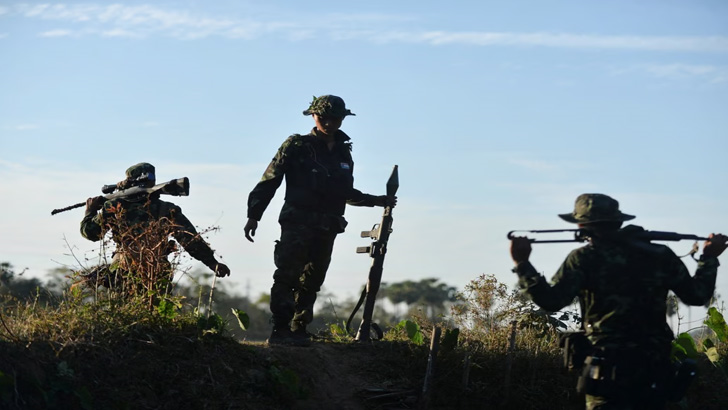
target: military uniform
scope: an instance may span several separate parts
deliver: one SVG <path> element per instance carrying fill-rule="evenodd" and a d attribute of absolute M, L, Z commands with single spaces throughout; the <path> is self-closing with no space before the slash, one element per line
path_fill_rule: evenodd
<path fill-rule="evenodd" d="M 185 216 L 179 206 L 162 200 L 157 197 L 145 195 L 137 198 L 116 199 L 104 201 L 100 212 L 88 208 L 81 222 L 80 229 L 82 236 L 92 241 L 100 241 L 108 231 L 112 231 L 112 238 L 117 248 L 109 268 L 113 277 L 122 279 L 130 272 L 155 277 L 160 284 L 170 282 L 173 274 L 171 264 L 167 258 L 176 248 L 175 242 L 169 241 L 170 234 L 193 257 L 214 270 L 218 264 L 213 251 L 197 232 L 194 226 Z M 143 173 L 151 176 L 152 185 L 154 180 L 154 167 L 147 163 L 141 163 L 127 169 L 127 181 L 138 177 Z"/>
<path fill-rule="evenodd" d="M 354 188 L 353 164 L 350 138 L 338 129 L 335 134 L 333 146 L 329 148 L 320 131 L 316 127 L 307 135 L 293 135 L 284 141 L 269 165 L 260 181 L 249 194 L 247 217 L 258 222 L 272 198 L 284 179 L 286 183 L 285 201 L 280 213 L 281 236 L 275 247 L 274 260 L 276 267 L 271 294 L 270 308 L 273 315 L 274 328 L 287 329 L 290 323 L 293 331 L 303 331 L 313 318 L 313 309 L 317 294 L 323 283 L 330 261 L 336 235 L 343 232 L 347 223 L 343 216 L 347 204 L 357 206 L 373 206 L 381 204 L 381 197 L 365 194 Z M 355 115 L 345 108 L 343 100 L 335 96 L 322 96 L 315 99 L 304 115 L 316 114 L 337 116 Z"/>
<path fill-rule="evenodd" d="M 594 236 L 589 244 L 570 253 L 549 284 L 527 260 L 517 264 L 513 271 L 518 274 L 520 286 L 538 306 L 550 311 L 557 311 L 570 304 L 578 296 L 581 308 L 585 333 L 592 345 L 585 370 L 585 377 L 604 379 L 587 389 L 587 409 L 658 409 L 664 407 L 666 390 L 670 388 L 670 367 L 669 358 L 673 334 L 666 322 L 666 301 L 669 291 L 673 291 L 685 304 L 702 305 L 707 303 L 713 295 L 719 262 L 716 257 L 701 257 L 695 275 L 691 277 L 685 265 L 668 247 L 643 241 L 629 240 L 629 234 L 643 229 L 630 225 L 611 235 Z M 634 217 L 618 212 L 618 203 L 605 195 L 586 194 L 578 197 L 574 213 L 559 215 L 565 220 L 576 223 L 586 223 L 629 220 Z"/>

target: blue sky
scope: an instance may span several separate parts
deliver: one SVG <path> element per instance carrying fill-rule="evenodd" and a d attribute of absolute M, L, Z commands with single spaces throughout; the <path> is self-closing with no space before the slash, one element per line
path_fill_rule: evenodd
<path fill-rule="evenodd" d="M 393 164 L 399 164 L 401 184 L 384 280 L 397 281 L 437 277 L 459 289 L 481 273 L 493 273 L 506 283 L 514 283 L 505 235 L 511 229 L 568 228 L 555 214 L 571 211 L 575 197 L 584 191 L 610 194 L 646 228 L 700 234 L 728 231 L 725 159 L 728 147 L 728 2 L 667 0 L 631 2 L 531 1 L 395 2 L 275 2 L 241 1 L 131 2 L 0 3 L 0 190 L 2 197 L 0 258 L 38 277 L 53 267 L 79 264 L 71 255 L 93 255 L 96 246 L 77 234 L 82 209 L 50 217 L 50 210 L 98 195 L 100 186 L 120 180 L 127 166 L 144 160 L 156 165 L 159 180 L 188 176 L 192 183 L 191 197 L 173 199 L 199 227 L 220 226 L 207 239 L 234 271 L 229 283 L 257 294 L 271 287 L 273 241 L 277 238 L 282 189 L 266 212 L 253 245 L 242 235 L 247 196 L 282 141 L 290 134 L 307 132 L 314 123 L 301 114 L 314 94 L 340 94 L 357 117 L 348 117 L 341 128 L 353 138 L 357 188 L 375 194 L 382 193 Z M 370 259 L 353 251 L 368 242 L 358 235 L 380 219 L 381 209 L 348 208 L 349 230 L 338 238 L 325 288 L 340 297 L 355 296 L 365 281 Z M 572 245 L 543 245 L 534 250 L 534 264 L 550 278 Z M 728 278 L 719 274 L 719 292 L 728 298 Z M 670 244 L 679 253 L 686 253 L 691 243 Z"/>

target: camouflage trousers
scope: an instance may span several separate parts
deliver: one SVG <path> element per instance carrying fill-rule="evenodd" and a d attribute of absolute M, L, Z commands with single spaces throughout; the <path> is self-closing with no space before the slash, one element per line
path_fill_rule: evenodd
<path fill-rule="evenodd" d="M 273 315 L 273 322 L 275 327 L 286 327 L 290 325 L 292 329 L 305 328 L 313 319 L 313 311 L 318 292 L 323 284 L 330 262 L 334 243 L 337 233 L 332 231 L 313 228 L 307 225 L 291 224 L 281 225 L 281 239 L 275 243 L 274 262 L 277 268 L 273 276 L 274 282 L 271 290 L 270 309 Z"/>
<path fill-rule="evenodd" d="M 586 410 L 660 410 L 665 408 L 667 400 L 668 389 L 672 388 L 669 375 L 671 370 L 671 366 L 668 359 L 658 360 L 650 360 L 645 351 L 633 350 L 623 350 L 616 353 L 611 357 L 607 354 L 603 363 L 599 365 L 599 369 L 593 369 L 587 364 L 584 370 L 583 377 L 596 373 L 602 375 L 603 379 L 592 383 L 590 387 L 586 387 Z"/>

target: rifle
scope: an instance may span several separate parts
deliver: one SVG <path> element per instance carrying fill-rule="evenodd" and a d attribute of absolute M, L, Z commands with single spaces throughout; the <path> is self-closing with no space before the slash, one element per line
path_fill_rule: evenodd
<path fill-rule="evenodd" d="M 708 238 L 690 234 L 682 234 L 673 232 L 659 231 L 649 231 L 633 225 L 629 225 L 616 233 L 626 239 L 630 239 L 642 241 L 655 241 L 708 240 Z M 508 232 L 507 238 L 512 240 L 515 236 L 514 233 L 521 232 L 535 233 L 539 234 L 548 233 L 557 233 L 566 232 L 573 233 L 573 239 L 544 240 L 528 239 L 532 243 L 556 243 L 579 242 L 586 242 L 591 236 L 589 229 L 551 229 L 549 230 L 516 230 Z"/>
<path fill-rule="evenodd" d="M 380 340 L 384 335 L 377 324 L 372 322 L 372 317 L 376 296 L 380 286 L 384 260 L 387 250 L 387 246 L 393 220 L 391 206 L 385 206 L 381 222 L 377 224 L 369 231 L 361 231 L 361 237 L 368 237 L 373 239 L 372 245 L 363 247 L 357 247 L 356 253 L 368 253 L 373 260 L 369 272 L 367 283 L 356 306 L 350 316 L 346 324 L 346 330 L 349 331 L 350 324 L 355 314 L 365 300 L 362 320 L 355 339 L 357 341 L 370 341 L 370 329 L 374 328 Z M 395 165 L 386 185 L 387 197 L 394 197 L 399 186 L 398 173 L 398 166 Z"/>
<path fill-rule="evenodd" d="M 104 195 L 105 200 L 137 197 L 145 195 L 150 196 L 163 194 L 177 196 L 189 196 L 189 180 L 186 176 L 178 179 L 174 179 L 164 183 L 158 184 L 148 188 L 141 186 L 135 186 Z M 85 201 L 60 209 L 55 209 L 50 213 L 52 215 L 87 205 Z M 114 185 L 105 185 L 101 191 L 105 193 L 111 190 Z"/>

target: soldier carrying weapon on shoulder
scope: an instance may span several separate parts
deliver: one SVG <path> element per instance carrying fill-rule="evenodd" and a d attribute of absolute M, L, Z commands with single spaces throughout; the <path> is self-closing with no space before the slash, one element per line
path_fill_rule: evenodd
<path fill-rule="evenodd" d="M 129 280 L 144 278 L 143 282 L 154 287 L 156 291 L 167 289 L 172 280 L 173 270 L 167 256 L 176 250 L 176 244 L 168 238 L 173 237 L 191 256 L 203 263 L 219 277 L 229 276 L 230 271 L 227 266 L 216 259 L 214 252 L 198 233 L 193 225 L 182 212 L 179 206 L 159 199 L 159 193 L 145 193 L 153 188 L 156 180 L 154 165 L 147 163 L 139 163 L 126 169 L 126 178 L 114 186 L 104 187 L 103 192 L 118 190 L 121 195 L 112 199 L 102 196 L 88 198 L 85 204 L 86 210 L 80 225 L 81 235 L 92 241 L 100 241 L 109 230 L 117 247 L 105 278 L 97 277 L 88 279 L 107 287 L 117 285 L 119 281 L 126 286 L 126 291 L 133 291 L 134 287 L 128 287 Z M 124 192 L 135 192 L 135 188 L 140 193 L 132 195 L 123 195 Z M 186 195 L 187 193 L 171 192 L 172 195 Z"/>
<path fill-rule="evenodd" d="M 589 239 L 589 244 L 574 250 L 569 254 L 549 284 L 529 261 L 532 240 L 525 237 L 512 237 L 510 251 L 521 287 L 540 308 L 555 312 L 570 304 L 578 296 L 581 308 L 587 347 L 574 367 L 583 369 L 577 389 L 586 395 L 587 410 L 606 409 L 664 409 L 667 399 L 678 400 L 686 387 L 679 370 L 671 367 L 670 354 L 673 334 L 666 322 L 666 301 L 669 291 L 673 291 L 684 304 L 703 305 L 709 302 L 714 293 L 719 257 L 726 248 L 728 237 L 721 234 L 711 234 L 706 239 L 695 275 L 691 276 L 686 266 L 670 248 L 639 238 L 643 229 L 631 225 L 620 230 L 623 222 L 635 217 L 621 212 L 617 201 L 604 194 L 582 194 L 576 200 L 573 213 L 558 215 L 565 221 L 577 224 Z"/>

